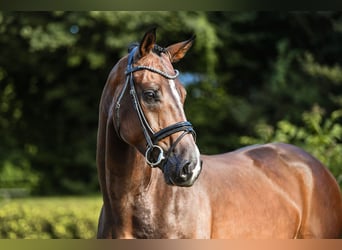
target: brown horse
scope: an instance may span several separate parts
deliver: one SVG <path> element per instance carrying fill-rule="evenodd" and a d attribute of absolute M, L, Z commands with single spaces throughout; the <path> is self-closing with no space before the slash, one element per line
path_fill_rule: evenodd
<path fill-rule="evenodd" d="M 130 50 L 129 55 L 121 59 L 112 70 L 103 91 L 100 105 L 97 152 L 97 160 L 99 179 L 104 202 L 99 220 L 98 238 L 332 238 L 339 237 L 342 232 L 342 204 L 340 190 L 334 178 L 322 164 L 312 156 L 295 146 L 278 143 L 247 147 L 227 154 L 208 156 L 200 154 L 195 142 L 195 133 L 191 124 L 186 119 L 183 108 L 184 101 L 186 96 L 185 89 L 177 79 L 178 71 L 174 70 L 172 63 L 181 60 L 193 43 L 193 39 L 174 44 L 166 48 L 161 48 L 155 44 L 155 29 L 145 34 L 140 44 Z"/>

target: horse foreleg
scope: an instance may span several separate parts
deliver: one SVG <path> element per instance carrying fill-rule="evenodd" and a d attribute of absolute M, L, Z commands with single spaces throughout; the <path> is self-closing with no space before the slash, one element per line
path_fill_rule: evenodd
<path fill-rule="evenodd" d="M 98 227 L 97 238 L 100 239 L 108 239 L 112 238 L 112 227 L 108 222 L 108 218 L 106 218 L 106 212 L 105 214 L 104 204 L 101 209 L 100 215 L 99 218 Z"/>

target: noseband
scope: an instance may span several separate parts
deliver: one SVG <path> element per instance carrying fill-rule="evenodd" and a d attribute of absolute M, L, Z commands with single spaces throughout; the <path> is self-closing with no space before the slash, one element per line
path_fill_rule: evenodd
<path fill-rule="evenodd" d="M 155 167 L 160 164 L 163 160 L 167 160 L 176 146 L 184 136 L 190 133 L 193 135 L 194 139 L 196 139 L 196 134 L 191 123 L 187 121 L 179 122 L 162 129 L 158 132 L 154 132 L 150 126 L 145 116 L 140 104 L 135 88 L 134 80 L 133 76 L 133 72 L 143 70 L 147 70 L 160 75 L 168 79 L 176 79 L 179 73 L 176 69 L 174 75 L 170 75 L 167 73 L 155 68 L 147 66 L 142 65 L 133 67 L 133 59 L 137 46 L 129 53 L 127 68 L 125 72 L 126 79 L 125 83 L 117 100 L 115 108 L 116 122 L 116 126 L 115 128 L 118 135 L 120 138 L 120 103 L 129 84 L 130 88 L 130 93 L 133 105 L 134 108 L 138 116 L 143 133 L 147 143 L 147 148 L 145 153 L 145 157 L 146 161 L 151 167 Z M 157 145 L 159 141 L 173 134 L 182 131 L 184 131 L 171 146 L 165 156 L 163 149 Z M 158 154 L 156 161 L 153 157 L 154 154 Z"/>

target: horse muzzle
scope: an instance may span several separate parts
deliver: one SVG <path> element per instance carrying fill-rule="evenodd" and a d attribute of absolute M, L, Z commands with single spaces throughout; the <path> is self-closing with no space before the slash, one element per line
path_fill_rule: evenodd
<path fill-rule="evenodd" d="M 202 168 L 202 162 L 198 159 L 191 161 L 179 160 L 176 156 L 172 156 L 167 159 L 164 163 L 162 168 L 164 175 L 165 180 L 168 185 L 178 186 L 185 187 L 190 187 L 194 184 L 201 172 Z"/>

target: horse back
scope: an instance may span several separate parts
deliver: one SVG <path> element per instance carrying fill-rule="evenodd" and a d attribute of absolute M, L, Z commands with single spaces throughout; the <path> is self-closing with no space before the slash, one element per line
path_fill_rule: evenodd
<path fill-rule="evenodd" d="M 234 220 L 236 224 L 247 223 L 247 219 L 253 224 L 260 226 L 254 232 L 251 226 L 247 227 L 248 233 L 242 227 L 241 236 L 249 233 L 250 237 L 264 233 L 265 237 L 270 237 L 331 238 L 339 237 L 342 233 L 342 204 L 341 193 L 336 181 L 324 165 L 305 151 L 292 145 L 277 143 L 247 147 L 229 153 L 211 156 L 202 155 L 203 165 L 203 177 L 199 179 L 205 185 L 210 186 L 213 199 L 212 203 L 218 207 L 220 206 L 218 200 L 226 200 L 225 204 L 230 204 L 232 209 L 227 208 L 217 209 L 222 213 L 227 210 L 227 220 Z M 218 193 L 223 193 L 222 190 L 226 190 L 225 195 L 215 196 L 214 182 Z M 240 216 L 246 218 L 246 222 L 236 217 Z M 277 235 L 277 231 L 284 233 L 283 235 Z M 257 217 L 260 221 L 252 221 Z M 223 237 L 220 233 L 217 237 Z M 240 210 L 240 215 L 239 213 L 234 210 Z M 233 232 L 230 227 L 229 233 Z M 228 214 L 235 214 L 235 217 Z"/>

